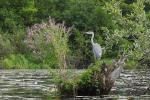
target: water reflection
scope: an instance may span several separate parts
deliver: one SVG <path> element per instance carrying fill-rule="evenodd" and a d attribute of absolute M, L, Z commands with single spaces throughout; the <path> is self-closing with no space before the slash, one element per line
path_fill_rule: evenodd
<path fill-rule="evenodd" d="M 88 97 L 90 96 L 81 96 L 71 97 L 73 98 L 66 97 L 60 98 L 60 96 L 56 96 L 56 94 L 52 94 L 52 91 L 56 88 L 54 84 L 52 82 L 52 77 L 47 70 L 1 70 L 0 73 L 0 100 L 61 100 L 59 99 L 68 100 L 74 100 L 72 99 L 79 100 L 150 100 L 150 92 L 147 88 L 149 87 L 150 81 L 150 70 L 142 71 L 144 70 L 131 70 L 133 71 L 126 70 L 122 73 L 121 74 L 120 78 L 116 80 L 115 84 L 110 93 L 110 95 L 104 96 L 101 98 L 98 96 Z"/>

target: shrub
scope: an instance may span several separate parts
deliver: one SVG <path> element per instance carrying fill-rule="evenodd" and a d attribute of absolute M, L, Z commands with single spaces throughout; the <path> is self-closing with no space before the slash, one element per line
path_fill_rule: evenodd
<path fill-rule="evenodd" d="M 113 84 L 113 80 L 112 82 L 109 77 L 109 73 L 108 72 L 108 76 L 105 76 L 103 72 L 101 71 L 101 67 L 104 66 L 104 61 L 103 63 L 98 60 L 95 64 L 92 65 L 86 70 L 80 74 L 79 74 L 72 72 L 71 74 L 69 73 L 66 75 L 67 79 L 62 79 L 62 77 L 59 77 L 55 78 L 55 81 L 58 87 L 59 93 L 60 91 L 61 96 L 68 96 L 85 95 L 90 96 L 101 95 L 105 94 L 106 95 L 110 90 Z M 109 69 L 109 71 L 114 67 L 112 66 L 110 66 Z M 106 85 L 105 83 L 106 81 Z"/>
<path fill-rule="evenodd" d="M 0 58 L 1 60 L 3 56 L 4 57 L 9 54 L 13 52 L 13 48 L 8 38 L 6 37 L 8 36 L 2 35 L 0 33 Z"/>
<path fill-rule="evenodd" d="M 48 64 L 50 67 L 55 66 L 55 68 L 65 68 L 67 67 L 66 62 L 66 56 L 68 51 L 69 51 L 67 43 L 68 41 L 68 37 L 70 29 L 65 27 L 64 24 L 65 23 L 60 24 L 56 23 L 55 22 L 53 19 L 49 18 L 48 22 L 43 22 L 40 24 L 36 24 L 31 27 L 27 29 L 27 33 L 28 33 L 26 37 L 25 42 L 29 48 L 33 51 L 34 56 L 38 58 L 38 60 L 42 63 L 48 63 Z"/>
<path fill-rule="evenodd" d="M 144 0 L 136 0 L 138 1 L 131 4 L 129 5 L 132 6 L 132 11 L 124 16 L 122 14 L 120 7 L 121 6 L 119 1 L 116 1 L 114 0 L 110 2 L 105 3 L 107 5 L 103 7 L 112 15 L 113 15 L 113 21 L 116 25 L 117 26 L 115 30 L 112 32 L 111 32 L 106 29 L 104 30 L 112 34 L 108 34 L 106 41 L 106 44 L 107 48 L 113 52 L 116 51 L 119 53 L 124 52 L 129 55 L 130 59 L 138 61 L 137 60 L 143 57 L 149 53 L 150 51 L 149 46 L 150 42 L 148 42 L 149 36 L 149 25 L 146 23 L 149 22 L 146 17 L 146 15 L 144 9 Z M 114 50 L 113 50 L 114 48 L 116 49 Z M 114 47 L 118 47 L 116 48 Z"/>
<path fill-rule="evenodd" d="M 3 59 L 3 63 L 2 63 L 4 67 L 8 69 L 17 68 L 17 69 L 24 68 L 38 68 L 38 65 L 36 65 L 28 61 L 28 60 L 24 55 L 18 54 L 10 54 L 8 57 Z"/>

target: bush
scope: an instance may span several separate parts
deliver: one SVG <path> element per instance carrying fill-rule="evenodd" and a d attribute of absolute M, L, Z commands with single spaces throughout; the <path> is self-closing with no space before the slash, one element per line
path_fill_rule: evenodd
<path fill-rule="evenodd" d="M 40 66 L 35 64 L 34 64 L 29 61 L 28 60 L 24 55 L 18 54 L 13 54 L 9 55 L 6 59 L 5 57 L 2 62 L 4 63 L 2 63 L 4 67 L 8 69 L 12 69 L 17 68 L 17 69 L 24 68 L 37 68 Z"/>
<path fill-rule="evenodd" d="M 149 36 L 149 24 L 146 22 L 149 22 L 146 17 L 146 15 L 144 9 L 144 0 L 136 0 L 138 1 L 131 4 L 130 3 L 130 7 L 132 7 L 132 12 L 129 13 L 123 16 L 120 7 L 120 2 L 113 0 L 115 1 L 108 2 L 104 7 L 113 17 L 113 21 L 116 25 L 117 26 L 113 33 L 110 31 L 107 32 L 112 34 L 109 34 L 106 40 L 106 45 L 109 50 L 111 50 L 112 53 L 116 51 L 119 53 L 115 56 L 122 52 L 124 52 L 129 55 L 130 55 L 130 58 L 137 61 L 143 57 L 147 57 L 145 55 L 149 54 L 149 44 L 150 42 L 148 42 Z M 114 49 L 113 51 L 114 47 L 118 47 L 115 50 Z"/>
<path fill-rule="evenodd" d="M 76 74 L 76 72 L 68 73 L 64 76 L 66 77 L 65 79 L 59 76 L 60 75 L 55 75 L 53 76 L 58 76 L 60 77 L 55 77 L 55 83 L 56 83 L 58 87 L 58 91 L 60 92 L 61 96 L 74 96 L 78 95 L 79 96 L 84 95 L 90 96 L 101 95 L 105 95 L 109 93 L 112 86 L 114 82 L 110 79 L 109 75 L 110 73 L 106 74 L 109 76 L 105 76 L 103 72 L 101 71 L 102 69 L 101 67 L 105 66 L 104 63 L 103 63 L 98 60 L 95 64 L 92 65 L 86 70 L 80 74 Z M 112 62 L 110 65 L 106 65 L 106 66 L 110 66 L 108 70 L 110 71 L 112 70 L 114 66 L 113 67 Z"/>
<path fill-rule="evenodd" d="M 67 67 L 66 62 L 66 56 L 69 49 L 68 48 L 68 37 L 70 29 L 65 27 L 64 24 L 60 24 L 56 23 L 55 22 L 53 19 L 49 18 L 48 22 L 43 22 L 40 24 L 36 24 L 33 26 L 29 28 L 28 28 L 27 32 L 27 36 L 26 37 L 25 42 L 29 48 L 33 51 L 33 54 L 41 63 L 49 65 L 49 67 L 54 68 L 55 65 L 55 68 L 65 68 Z"/>
<path fill-rule="evenodd" d="M 9 39 L 8 39 L 6 35 L 1 35 L 0 33 L 0 59 L 1 59 L 9 54 L 13 52 L 13 48 L 11 44 Z"/>

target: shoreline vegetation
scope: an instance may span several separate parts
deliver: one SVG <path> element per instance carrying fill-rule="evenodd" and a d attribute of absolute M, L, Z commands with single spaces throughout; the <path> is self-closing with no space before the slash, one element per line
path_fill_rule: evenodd
<path fill-rule="evenodd" d="M 108 1 L 102 0 L 98 1 L 96 0 L 88 1 L 84 0 L 80 1 L 80 0 L 75 1 L 71 0 L 64 0 L 62 3 L 61 0 L 47 0 L 44 2 L 36 0 L 24 0 L 20 1 L 2 0 L 0 4 L 1 5 L 0 20 L 0 62 L 1 68 L 6 69 L 14 69 L 27 68 L 31 69 L 38 68 L 36 69 L 49 68 L 58 68 L 58 65 L 53 45 L 51 43 L 47 48 L 44 43 L 42 44 L 41 40 L 36 40 L 34 45 L 44 45 L 36 48 L 38 50 L 33 50 L 34 47 L 30 47 L 30 44 L 25 43 L 25 40 L 27 40 L 27 30 L 41 23 L 47 23 L 50 15 L 52 19 L 55 19 L 55 23 L 61 23 L 65 22 L 63 27 L 67 28 L 71 27 L 71 31 L 65 34 L 68 36 L 67 45 L 69 49 L 66 60 L 70 63 L 69 68 L 86 68 L 92 63 L 94 63 L 94 59 L 91 48 L 90 41 L 89 37 L 83 34 L 84 32 L 89 31 L 94 31 L 95 35 L 95 39 L 94 41 L 100 44 L 107 49 L 104 55 L 103 53 L 102 59 L 105 61 L 110 62 L 114 59 L 118 59 L 118 57 L 123 51 L 130 56 L 126 63 L 126 68 L 132 69 L 137 68 L 142 65 L 149 66 L 149 37 L 149 11 L 149 1 L 139 0 L 134 1 L 126 0 L 120 1 L 114 0 Z M 39 54 L 39 47 L 43 54 Z M 43 36 L 36 39 L 44 38 L 44 34 Z"/>

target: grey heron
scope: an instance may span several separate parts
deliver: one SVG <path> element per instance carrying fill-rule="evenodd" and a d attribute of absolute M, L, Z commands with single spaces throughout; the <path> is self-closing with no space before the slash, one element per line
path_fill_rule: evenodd
<path fill-rule="evenodd" d="M 91 40 L 92 47 L 94 55 L 95 55 L 96 59 L 100 59 L 102 55 L 102 50 L 105 48 L 101 48 L 100 44 L 96 43 L 95 44 L 93 40 L 94 38 L 94 32 L 90 31 L 88 32 L 84 32 L 87 34 L 91 34 L 92 35 Z"/>

